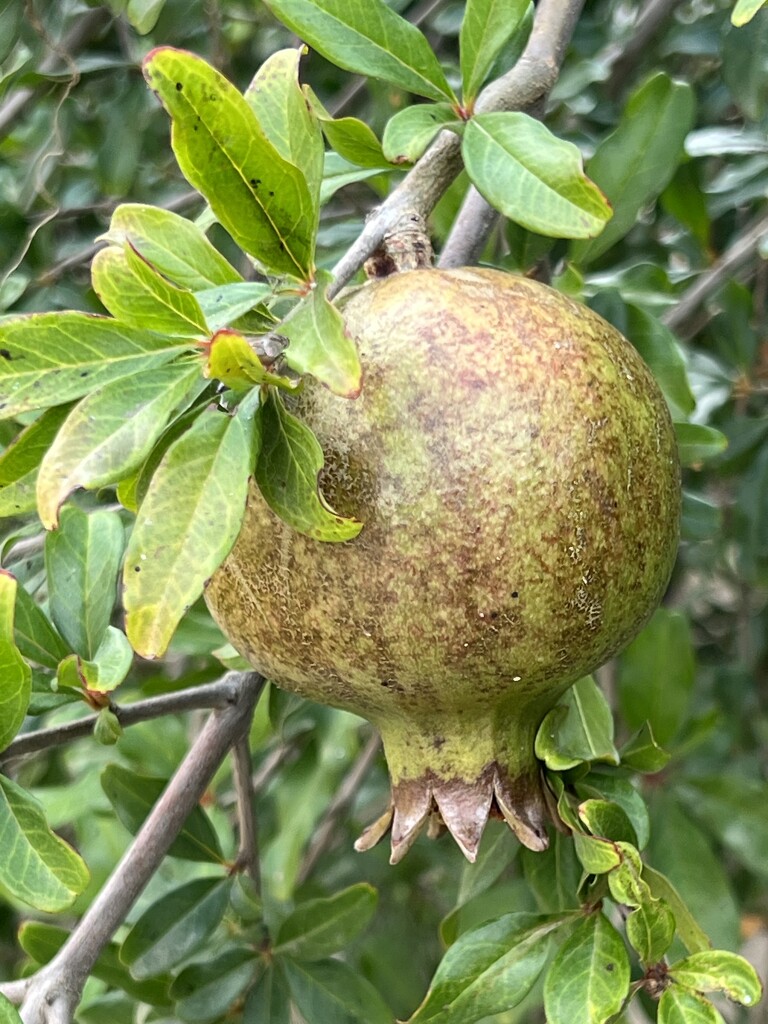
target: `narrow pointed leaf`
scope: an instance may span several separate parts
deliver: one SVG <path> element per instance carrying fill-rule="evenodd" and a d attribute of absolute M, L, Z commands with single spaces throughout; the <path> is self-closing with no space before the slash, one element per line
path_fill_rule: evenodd
<path fill-rule="evenodd" d="M 422 104 L 407 107 L 397 113 L 387 122 L 382 139 L 382 149 L 387 160 L 396 163 L 412 163 L 419 159 L 441 129 L 451 125 L 461 125 L 462 123 L 450 104 L 446 103 Z"/>
<path fill-rule="evenodd" d="M 599 188 L 584 175 L 581 154 L 575 145 L 557 138 L 540 122 L 521 112 L 498 112 L 475 116 L 465 126 L 462 149 L 465 166 L 471 181 L 492 206 L 517 223 L 540 234 L 558 238 L 576 238 L 591 237 L 600 233 L 611 216 L 611 209 Z"/>
<path fill-rule="evenodd" d="M 128 243 L 163 275 L 181 287 L 196 291 L 218 286 L 242 282 L 242 277 L 210 242 L 203 231 L 193 222 L 175 213 L 157 207 L 139 204 L 121 204 L 113 213 L 109 229 L 104 239 L 116 245 Z"/>
<path fill-rule="evenodd" d="M 553 771 L 565 770 L 585 761 L 605 761 L 618 765 L 619 757 L 613 742 L 614 729 L 611 711 L 602 692 L 590 676 L 576 682 L 566 693 L 557 706 L 547 714 L 540 727 L 536 739 L 536 755 Z"/>
<path fill-rule="evenodd" d="M 495 60 L 521 23 L 527 11 L 529 0 L 468 0 L 460 30 L 459 42 L 464 104 L 471 102 L 476 96 Z"/>
<path fill-rule="evenodd" d="M 768 0 L 737 0 L 731 15 L 731 21 L 734 26 L 741 27 L 750 22 L 757 12 L 765 6 Z"/>
<path fill-rule="evenodd" d="M 64 641 L 46 615 L 35 601 L 22 586 L 18 586 L 16 592 L 16 603 L 14 629 L 15 642 L 23 656 L 29 660 L 43 667 L 55 670 L 59 662 L 71 653 L 71 649 Z"/>
<path fill-rule="evenodd" d="M 64 405 L 48 409 L 21 432 L 0 456 L 0 517 L 21 515 L 36 508 L 36 483 L 40 464 L 70 410 L 70 406 Z"/>
<path fill-rule="evenodd" d="M 206 198 L 216 216 L 238 245 L 260 262 L 270 272 L 306 279 L 311 276 L 313 265 L 315 206 L 303 174 L 283 157 L 265 135 L 243 95 L 217 71 L 196 55 L 166 47 L 151 50 L 144 63 L 144 75 L 172 118 L 172 144 L 180 167 L 188 181 Z"/>
<path fill-rule="evenodd" d="M 619 934 L 602 913 L 594 913 L 582 922 L 560 949 L 548 972 L 544 988 L 544 1003 L 548 1024 L 602 1024 L 619 1011 L 629 990 L 630 969 L 624 942 Z"/>
<path fill-rule="evenodd" d="M 229 552 L 239 530 L 245 508 L 249 476 L 253 470 L 257 436 L 254 402 L 246 400 L 232 417 L 216 410 L 207 410 L 166 452 L 141 506 L 126 552 L 124 572 L 124 603 L 128 636 L 135 650 L 147 658 L 162 656 L 181 617 L 202 593 L 204 585 Z"/>
<path fill-rule="evenodd" d="M 415 1024 L 428 1021 L 432 1024 L 466 1024 L 512 1008 L 521 1002 L 535 983 L 547 959 L 552 933 L 575 919 L 574 913 L 543 916 L 521 913 L 512 913 L 462 934 L 443 956 L 423 1002 L 409 1020 Z"/>
<path fill-rule="evenodd" d="M 673 418 L 682 419 L 688 416 L 694 411 L 696 403 L 687 376 L 685 359 L 677 339 L 663 322 L 641 307 L 633 304 L 626 304 L 626 327 L 620 327 L 651 369 L 669 405 Z"/>
<path fill-rule="evenodd" d="M 675 918 L 666 901 L 658 899 L 643 903 L 627 917 L 625 926 L 628 940 L 636 951 L 642 963 L 647 966 L 660 962 L 672 943 L 675 933 Z"/>
<path fill-rule="evenodd" d="M 122 824 L 133 834 L 137 833 L 167 785 L 167 780 L 134 772 L 115 764 L 110 764 L 102 772 L 101 785 Z M 222 863 L 222 853 L 218 838 L 212 825 L 202 808 L 198 806 L 191 812 L 178 836 L 169 849 L 169 855 L 192 861 Z"/>
<path fill-rule="evenodd" d="M 22 1020 L 16 1007 L 4 996 L 0 994 L 0 1024 L 22 1024 Z"/>
<path fill-rule="evenodd" d="M 355 398 L 359 393 L 362 383 L 362 372 L 357 348 L 354 341 L 347 335 L 341 313 L 328 299 L 326 294 L 331 275 L 319 271 L 317 285 L 292 315 L 278 329 L 290 341 L 284 357 L 288 365 L 299 374 L 309 373 L 335 393 L 348 398 Z"/>
<path fill-rule="evenodd" d="M 141 466 L 164 429 L 171 414 L 202 378 L 199 363 L 186 363 L 160 367 L 108 383 L 83 399 L 70 414 L 43 459 L 37 480 L 38 512 L 47 529 L 57 526 L 59 508 L 69 495 L 79 488 L 93 489 L 117 482 Z"/>
<path fill-rule="evenodd" d="M 22 788 L 4 776 L 0 776 L 0 847 L 4 852 L 0 862 L 0 885 L 14 897 L 44 912 L 55 913 L 69 907 L 89 882 L 89 873 L 84 863 L 71 847 L 50 830 L 39 803 Z"/>
<path fill-rule="evenodd" d="M 590 160 L 587 169 L 590 177 L 602 191 L 613 208 L 614 216 L 602 234 L 592 242 L 577 242 L 571 248 L 572 257 L 576 263 L 583 265 L 594 260 L 627 234 L 635 223 L 639 212 L 648 202 L 657 197 L 670 181 L 683 156 L 684 141 L 694 122 L 695 102 L 693 88 L 687 83 L 674 80 L 662 72 L 658 72 L 645 81 L 629 98 L 617 127 L 599 146 Z"/>
<path fill-rule="evenodd" d="M 329 145 L 341 158 L 361 167 L 382 168 L 388 164 L 382 150 L 382 145 L 373 130 L 365 122 L 353 117 L 334 118 L 326 109 L 309 86 L 304 86 L 304 92 L 314 111 Z"/>
<path fill-rule="evenodd" d="M 0 360 L 0 418 L 16 417 L 21 412 L 63 404 L 87 394 L 108 381 L 163 364 L 188 346 L 155 334 L 121 324 L 109 318 L 76 312 L 29 314 L 0 323 L 0 345 L 9 355 Z"/>
<path fill-rule="evenodd" d="M 298 962 L 287 959 L 282 964 L 294 1003 L 305 1020 L 338 1024 L 392 1024 L 393 1014 L 373 985 L 361 974 L 339 960 L 328 960 L 317 962 Z"/>
<path fill-rule="evenodd" d="M 664 900 L 669 906 L 675 918 L 677 934 L 688 950 L 692 953 L 709 950 L 711 945 L 709 938 L 693 917 L 685 902 L 667 877 L 644 864 L 643 871 L 643 878 L 655 898 Z"/>
<path fill-rule="evenodd" d="M 708 992 L 721 991 L 731 1000 L 746 1006 L 754 1006 L 762 998 L 762 986 L 754 967 L 743 957 L 725 950 L 708 950 L 694 953 L 670 966 L 670 973 L 676 982 L 699 992 Z"/>
<path fill-rule="evenodd" d="M 212 334 L 236 320 L 254 310 L 268 297 L 272 294 L 272 286 L 258 282 L 238 282 L 201 290 L 196 293 L 196 297 L 202 309 L 210 330 Z M 271 322 L 276 318 L 269 316 Z M 267 312 L 262 305 L 261 311 Z"/>
<path fill-rule="evenodd" d="M 124 546 L 124 530 L 117 512 L 99 510 L 89 514 L 71 506 L 64 509 L 59 529 L 48 534 L 45 541 L 45 558 L 51 619 L 74 652 L 88 660 L 94 656 L 106 633 L 117 596 L 117 577 Z"/>
<path fill-rule="evenodd" d="M 14 630 L 14 616 L 18 586 L 16 579 L 10 573 L 0 569 L 0 750 L 4 749 L 16 735 L 26 715 L 31 695 L 31 671 L 15 643 Z"/>
<path fill-rule="evenodd" d="M 227 907 L 232 886 L 232 878 L 204 878 L 192 881 L 166 894 L 150 906 L 133 926 L 123 943 L 120 952 L 121 959 L 129 968 L 133 977 L 140 979 L 150 977 L 174 967 L 198 949 L 218 926 Z"/>
<path fill-rule="evenodd" d="M 134 251 L 129 243 L 122 247 L 112 245 L 100 250 L 93 259 L 91 267 L 92 285 L 104 306 L 117 320 L 132 326 L 175 337 L 199 338 L 208 334 L 208 328 L 200 306 L 192 293 L 171 283 Z"/>
<path fill-rule="evenodd" d="M 281 972 L 275 966 L 265 970 L 257 982 L 250 990 L 246 998 L 243 1010 L 242 1024 L 292 1024 L 293 1019 L 290 996 L 286 983 Z"/>
<path fill-rule="evenodd" d="M 659 1002 L 657 1018 L 658 1024 L 723 1024 L 723 1017 L 710 1001 L 704 997 L 682 986 L 673 984 L 664 991 Z"/>
<path fill-rule="evenodd" d="M 256 480 L 267 503 L 278 516 L 295 529 L 317 540 L 339 542 L 355 538 L 362 528 L 362 522 L 336 514 L 327 504 L 318 489 L 318 476 L 324 464 L 323 453 L 317 440 L 306 425 L 289 413 L 276 393 L 272 391 L 263 407 L 262 418 L 263 441 L 256 465 Z"/>
<path fill-rule="evenodd" d="M 277 934 L 273 951 L 276 956 L 287 955 L 300 960 L 319 960 L 338 952 L 351 942 L 368 924 L 376 908 L 378 895 L 374 887 L 360 882 L 328 898 L 313 900 L 299 906 L 283 922 Z"/>
<path fill-rule="evenodd" d="M 620 750 L 621 764 L 636 772 L 655 773 L 661 771 L 670 760 L 671 755 L 656 743 L 650 723 L 646 722 L 627 742 Z"/>
<path fill-rule="evenodd" d="M 253 949 L 231 948 L 214 959 L 189 965 L 174 979 L 170 992 L 176 1003 L 175 1011 L 184 1021 L 213 1021 L 224 1015 L 247 988 L 257 970 L 258 958 Z"/>
<path fill-rule="evenodd" d="M 381 0 L 265 0 L 267 7 L 298 36 L 337 66 L 349 71 L 384 80 L 405 90 L 435 100 L 456 100 L 435 55 L 421 31 L 392 10 Z"/>
<path fill-rule="evenodd" d="M 299 82 L 299 64 L 302 53 L 299 49 L 290 48 L 278 51 L 270 56 L 259 68 L 245 93 L 245 97 L 267 137 L 279 152 L 281 156 L 303 172 L 309 191 L 313 198 L 316 218 L 319 211 L 319 192 L 323 174 L 324 150 L 321 132 L 313 109 L 307 102 Z"/>
<path fill-rule="evenodd" d="M 274 375 L 268 371 L 246 339 L 238 332 L 222 328 L 212 337 L 208 349 L 208 358 L 205 369 L 206 376 L 217 379 L 230 388 L 236 390 L 247 390 L 257 385 L 271 384 L 291 390 L 295 389 L 296 383 L 287 378 Z"/>

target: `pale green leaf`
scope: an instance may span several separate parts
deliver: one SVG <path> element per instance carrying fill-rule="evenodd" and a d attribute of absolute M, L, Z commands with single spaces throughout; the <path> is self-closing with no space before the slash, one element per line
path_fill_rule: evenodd
<path fill-rule="evenodd" d="M 621 855 L 616 845 L 612 841 L 574 831 L 572 838 L 576 854 L 586 874 L 599 875 L 614 871 L 621 863 Z"/>
<path fill-rule="evenodd" d="M 230 324 L 235 320 L 260 306 L 263 301 L 272 294 L 273 289 L 270 285 L 258 282 L 238 282 L 204 289 L 195 293 L 212 334 Z M 267 312 L 262 306 L 259 312 Z M 270 315 L 269 319 L 274 320 Z"/>
<path fill-rule="evenodd" d="M 191 184 L 207 199 L 216 217 L 239 245 L 271 273 L 285 274 L 305 280 L 313 271 L 315 204 L 302 172 L 284 158 L 265 135 L 247 101 L 230 82 L 198 56 L 168 47 L 161 47 L 151 51 L 144 61 L 144 74 L 172 118 L 172 143 L 180 168 Z"/>
<path fill-rule="evenodd" d="M 206 376 L 217 379 L 228 387 L 237 391 L 249 389 L 256 385 L 273 384 L 288 390 L 296 389 L 296 382 L 269 372 L 246 339 L 236 331 L 222 329 L 213 336 L 208 347 L 208 357 L 205 368 Z"/>
<path fill-rule="evenodd" d="M 197 386 L 203 385 L 200 363 L 195 362 L 169 365 L 138 373 L 106 384 L 83 399 L 70 414 L 43 459 L 37 479 L 37 499 L 40 518 L 47 529 L 57 526 L 60 505 L 78 488 L 94 489 L 117 482 L 141 466 L 164 429 L 171 414 Z"/>
<path fill-rule="evenodd" d="M 59 662 L 71 653 L 71 649 L 66 644 L 35 600 L 30 596 L 23 586 L 18 585 L 16 591 L 16 600 L 14 630 L 15 641 L 23 656 L 36 664 L 55 670 Z"/>
<path fill-rule="evenodd" d="M 659 1002 L 657 1018 L 658 1024 L 724 1024 L 722 1016 L 709 1000 L 695 992 L 678 985 L 672 985 L 663 992 Z"/>
<path fill-rule="evenodd" d="M 656 743 L 650 723 L 646 722 L 625 744 L 620 750 L 621 764 L 636 772 L 655 774 L 663 769 L 669 761 L 671 755 Z"/>
<path fill-rule="evenodd" d="M 619 1011 L 629 990 L 630 968 L 624 942 L 619 934 L 601 912 L 591 914 L 582 922 L 560 949 L 548 972 L 544 987 L 544 1003 L 548 1024 L 602 1024 Z"/>
<path fill-rule="evenodd" d="M 0 847 L 4 852 L 0 860 L 0 885 L 14 897 L 44 912 L 55 913 L 67 908 L 85 888 L 89 880 L 89 873 L 84 863 L 71 847 L 52 832 L 48 826 L 41 808 L 34 798 L 10 779 L 0 775 Z"/>
<path fill-rule="evenodd" d="M 720 430 L 706 425 L 683 422 L 678 422 L 674 424 L 681 464 L 685 466 L 695 466 L 722 453 L 727 448 L 728 439 Z"/>
<path fill-rule="evenodd" d="M 611 209 L 598 187 L 584 175 L 581 153 L 575 145 L 557 138 L 540 122 L 522 112 L 497 112 L 474 116 L 466 125 L 462 145 L 465 168 L 472 182 L 489 203 L 513 221 L 537 233 L 558 238 L 583 238 L 598 235 L 611 215 Z"/>
<path fill-rule="evenodd" d="M 761 9 L 768 4 L 768 0 L 737 0 L 731 15 L 731 21 L 734 26 L 741 27 L 747 24 L 757 13 Z"/>
<path fill-rule="evenodd" d="M 365 122 L 353 117 L 334 118 L 325 108 L 310 87 L 305 86 L 304 91 L 315 112 L 327 141 L 340 157 L 361 167 L 374 168 L 386 167 L 387 161 L 383 153 L 381 144 L 372 129 Z"/>
<path fill-rule="evenodd" d="M 324 464 L 323 454 L 318 441 L 306 425 L 287 411 L 278 395 L 273 390 L 262 409 L 263 442 L 256 464 L 256 481 L 267 503 L 278 516 L 299 532 L 318 540 L 340 542 L 352 539 L 360 532 L 363 524 L 352 518 L 346 518 L 335 513 L 327 504 L 319 491 L 318 476 Z"/>
<path fill-rule="evenodd" d="M 669 972 L 675 981 L 682 985 L 700 992 L 722 991 L 729 999 L 745 1006 L 754 1006 L 762 998 L 762 984 L 753 966 L 743 957 L 729 951 L 721 950 L 708 950 L 694 953 L 670 966 Z"/>
<path fill-rule="evenodd" d="M 92 660 L 78 659 L 77 669 L 84 686 L 89 690 L 103 693 L 110 692 L 123 682 L 131 668 L 133 660 L 133 651 L 124 633 L 116 627 L 109 625 L 101 643 Z"/>
<path fill-rule="evenodd" d="M 462 100 L 465 106 L 472 103 L 497 58 L 525 17 L 530 0 L 467 0 L 459 36 L 460 60 L 463 88 Z"/>
<path fill-rule="evenodd" d="M 382 139 L 382 148 L 385 158 L 393 163 L 412 163 L 419 159 L 441 129 L 451 126 L 464 126 L 450 103 L 436 103 L 434 104 L 422 104 L 406 107 L 397 113 L 387 122 Z"/>
<path fill-rule="evenodd" d="M 624 842 L 637 844 L 637 837 L 633 826 L 626 812 L 617 804 L 607 800 L 593 798 L 582 801 L 578 807 L 578 814 L 581 820 L 593 835 L 617 842 Z"/>
<path fill-rule="evenodd" d="M 126 15 L 130 23 L 140 35 L 145 35 L 153 30 L 167 0 L 128 0 L 126 8 Z"/>
<path fill-rule="evenodd" d="M 627 917 L 625 926 L 628 940 L 637 953 L 642 963 L 647 966 L 660 962 L 672 943 L 676 928 L 674 915 L 665 901 L 658 899 L 644 902 Z"/>
<path fill-rule="evenodd" d="M 0 517 L 21 515 L 36 509 L 36 484 L 40 464 L 71 408 L 68 404 L 47 409 L 32 423 L 20 432 L 0 457 Z"/>
<path fill-rule="evenodd" d="M 585 761 L 604 761 L 618 765 L 619 757 L 613 742 L 614 729 L 612 713 L 602 692 L 591 677 L 584 677 L 576 682 L 566 693 L 555 708 L 546 715 L 538 731 L 535 743 L 536 756 L 552 770 L 565 770 Z"/>
<path fill-rule="evenodd" d="M 22 1024 L 22 1020 L 15 1006 L 0 993 L 0 1024 Z"/>
<path fill-rule="evenodd" d="M 14 629 L 14 616 L 18 586 L 16 579 L 7 571 L 0 569 L 0 750 L 4 749 L 16 735 L 26 715 L 31 693 L 31 671 L 16 645 Z"/>
<path fill-rule="evenodd" d="M 216 410 L 208 410 L 169 448 L 154 475 L 142 504 L 127 548 L 124 571 L 124 603 L 128 636 L 135 650 L 146 658 L 162 656 L 182 616 L 202 593 L 205 583 L 227 555 L 237 535 L 244 514 L 249 476 L 253 469 L 257 432 L 253 403 L 246 400 L 233 417 Z"/>
<path fill-rule="evenodd" d="M 434 53 L 422 33 L 380 0 L 265 0 L 266 6 L 299 37 L 336 65 L 346 70 L 385 80 L 405 90 L 435 100 L 455 101 L 455 96 Z"/>
<path fill-rule="evenodd" d="M 163 364 L 187 348 L 187 344 L 118 323 L 110 318 L 77 312 L 32 314 L 0 322 L 0 346 L 10 354 L 0 361 L 0 418 L 14 417 L 23 412 L 62 404 L 79 398 L 111 380 Z"/>
<path fill-rule="evenodd" d="M 662 899 L 670 908 L 674 916 L 676 925 L 676 931 L 681 940 L 690 952 L 698 952 L 710 949 L 710 942 L 706 934 L 696 922 L 686 904 L 668 878 L 647 865 L 643 866 L 643 879 L 648 885 L 652 895 L 657 899 Z"/>

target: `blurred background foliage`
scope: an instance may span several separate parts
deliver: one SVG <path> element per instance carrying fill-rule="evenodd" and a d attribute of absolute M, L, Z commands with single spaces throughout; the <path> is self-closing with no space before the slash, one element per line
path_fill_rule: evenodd
<path fill-rule="evenodd" d="M 588 163 L 634 101 L 630 132 L 603 163 L 606 176 L 618 182 L 653 144 L 663 155 L 669 125 L 647 85 L 660 70 L 683 84 L 691 102 L 682 160 L 675 151 L 648 171 L 656 185 L 621 199 L 633 212 L 625 233 L 603 248 L 551 241 L 504 222 L 496 227 L 485 260 L 547 279 L 587 301 L 633 337 L 633 328 L 668 361 L 667 394 L 684 405 L 690 423 L 725 434 L 693 432 L 685 472 L 684 539 L 665 605 L 624 655 L 598 673 L 624 740 L 647 719 L 673 758 L 663 771 L 637 782 L 650 809 L 650 862 L 671 877 L 716 946 L 747 952 L 765 973 L 768 957 L 768 448 L 768 8 L 741 30 L 730 25 L 730 0 L 588 1 L 545 118 L 554 132 L 579 144 Z M 167 44 L 200 53 L 243 89 L 267 55 L 296 41 L 257 0 L 58 0 L 0 0 L 0 315 L 69 308 L 100 310 L 88 278 L 94 243 L 119 201 L 147 202 L 196 216 L 203 206 L 181 177 L 168 144 L 168 121 L 142 80 L 139 63 L 152 46 Z M 453 842 L 420 840 L 402 864 L 389 868 L 384 845 L 361 857 L 352 851 L 352 839 L 387 803 L 384 761 L 374 756 L 369 728 L 352 716 L 311 705 L 272 689 L 262 699 L 252 728 L 265 904 L 277 918 L 292 904 L 365 880 L 380 891 L 373 923 L 346 949 L 345 960 L 377 987 L 395 1014 L 405 1017 L 422 998 L 446 941 L 501 910 L 557 909 L 560 878 L 579 871 L 560 840 L 547 855 L 521 855 L 498 823 L 490 824 L 478 865 L 467 867 Z M 101 770 L 114 762 L 142 774 L 169 777 L 201 721 L 199 713 L 128 728 L 114 749 L 86 740 L 15 763 L 14 775 L 41 799 L 52 825 L 75 843 L 94 873 L 91 885 L 72 912 L 82 911 L 112 869 L 129 840 L 100 783 Z M 116 697 L 122 702 L 216 678 L 223 669 L 213 653 L 224 642 L 200 605 L 184 621 L 166 660 L 137 666 Z M 311 52 L 303 61 L 303 75 L 331 111 L 359 116 L 380 135 L 389 117 L 411 99 L 385 85 L 354 79 Z M 322 219 L 319 262 L 330 267 L 358 233 L 368 210 L 396 183 L 400 171 L 372 169 L 335 194 Z M 464 4 L 450 0 L 399 1 L 392 5 L 418 24 L 457 79 L 457 38 Z M 42 571 L 37 533 L 6 522 L 0 546 L 4 564 L 34 589 Z M 93 978 L 78 1019 L 89 1022 L 135 1020 L 137 999 Z M 226 858 L 235 854 L 232 780 L 226 765 L 215 779 L 206 805 Z M 173 886 L 212 872 L 210 866 L 168 858 L 132 917 Z M 13 976 L 21 956 L 16 935 L 23 908 L 0 903 L 0 978 Z M 439 205 L 432 226 L 438 248 L 455 216 L 466 182 L 460 178 Z M 233 936 L 238 926 L 224 919 L 211 950 Z M 538 1013 L 534 998 L 496 1024 Z M 339 158 L 329 158 L 328 175 L 355 172 Z M 333 828 L 316 851 L 312 838 L 330 817 Z M 647 39 L 639 29 L 649 12 L 658 19 Z M 80 713 L 68 707 L 47 716 L 50 723 Z M 9 442 L 19 425 L 2 423 L 0 441 Z M 355 770 L 363 777 L 352 795 L 344 783 Z M 232 243 L 214 230 L 214 238 L 233 259 Z M 754 1021 L 768 1019 L 763 1005 L 750 1012 Z"/>

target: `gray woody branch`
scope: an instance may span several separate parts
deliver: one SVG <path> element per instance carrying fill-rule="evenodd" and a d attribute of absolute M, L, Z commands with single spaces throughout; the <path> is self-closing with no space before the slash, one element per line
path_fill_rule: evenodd
<path fill-rule="evenodd" d="M 99 955 L 157 869 L 188 816 L 197 804 L 228 751 L 247 732 L 255 704 L 264 682 L 258 673 L 242 673 L 230 677 L 232 692 L 226 707 L 214 711 L 124 856 L 65 944 L 53 960 L 31 977 L 0 986 L 0 991 L 13 1002 L 21 1004 L 21 1017 L 25 1024 L 70 1024 L 81 997 L 84 984 Z"/>

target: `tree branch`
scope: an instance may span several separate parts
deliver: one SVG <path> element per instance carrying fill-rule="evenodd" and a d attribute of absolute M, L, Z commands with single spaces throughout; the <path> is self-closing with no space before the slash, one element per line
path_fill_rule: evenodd
<path fill-rule="evenodd" d="M 735 271 L 755 255 L 761 242 L 768 234 L 768 216 L 764 213 L 760 217 L 753 219 L 711 267 L 700 275 L 697 279 L 682 295 L 678 303 L 664 314 L 661 320 L 682 338 L 688 337 L 695 332 L 689 328 L 699 307 L 724 284 L 733 277 Z"/>
<path fill-rule="evenodd" d="M 358 239 L 337 264 L 333 271 L 334 280 L 328 292 L 330 298 L 337 294 L 382 242 L 385 235 L 413 211 L 427 217 L 462 168 L 460 139 L 452 132 L 444 130 L 397 188 L 369 217 Z M 480 113 L 496 110 L 520 110 L 526 108 L 548 93 L 556 80 L 565 49 L 582 9 L 584 0 L 540 0 L 536 10 L 534 26 L 522 56 L 508 73 L 486 87 L 478 99 L 475 110 Z"/>
<path fill-rule="evenodd" d="M 247 871 L 258 891 L 261 892 L 261 883 L 258 852 L 257 825 L 254 808 L 255 794 L 252 775 L 251 752 L 247 734 L 244 734 L 235 744 L 232 749 L 238 825 L 239 829 L 239 845 L 236 860 L 236 866 Z"/>
<path fill-rule="evenodd" d="M 226 707 L 214 711 L 124 856 L 59 953 L 33 977 L 25 980 L 21 1013 L 24 1024 L 55 1024 L 71 1022 L 86 980 L 101 951 L 124 920 L 126 914 L 157 869 L 188 816 L 197 804 L 229 749 L 247 730 L 255 704 L 264 682 L 260 674 L 249 672 L 230 676 L 233 689 L 231 698 Z M 21 982 L 1 987 L 7 998 L 19 997 Z"/>

